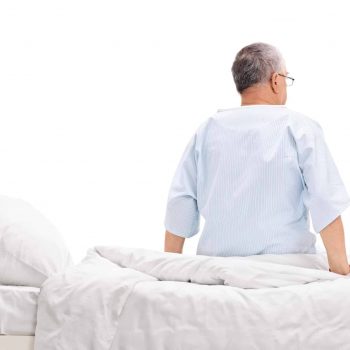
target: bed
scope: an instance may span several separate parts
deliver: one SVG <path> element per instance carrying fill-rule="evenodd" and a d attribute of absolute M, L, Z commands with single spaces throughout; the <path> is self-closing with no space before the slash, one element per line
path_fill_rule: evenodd
<path fill-rule="evenodd" d="M 0 349 L 13 350 L 32 350 L 34 347 L 34 338 L 36 323 L 37 306 L 40 289 L 36 287 L 22 286 L 16 286 L 0 285 Z"/>
<path fill-rule="evenodd" d="M 0 334 L 0 350 L 7 350 L 140 350 L 196 350 L 267 349 L 271 350 L 324 349 L 349 350 L 350 334 L 348 327 L 350 320 L 350 274 L 345 276 L 329 272 L 326 253 L 310 254 L 272 254 L 225 257 L 180 254 L 133 247 L 113 246 L 97 246 L 89 249 L 85 258 L 79 264 L 73 264 L 69 252 L 57 230 L 44 216 L 25 201 L 0 195 Z"/>
<path fill-rule="evenodd" d="M 137 350 L 196 350 L 267 349 L 271 350 L 322 349 L 349 350 L 350 334 L 348 327 L 350 320 L 350 275 L 344 276 L 329 272 L 325 253 L 313 254 L 290 254 L 276 255 L 270 254 L 241 257 L 211 257 L 198 255 L 194 256 L 118 246 L 112 247 L 99 246 L 91 249 L 81 263 L 69 268 L 63 273 L 52 276 L 43 283 L 39 297 L 38 314 L 35 338 L 35 350 L 83 349 L 114 350 L 130 349 Z"/>
<path fill-rule="evenodd" d="M 258 255 L 243 257 L 214 257 L 168 253 L 140 248 L 98 246 L 90 249 L 83 261 L 47 278 L 40 287 L 1 285 L 0 290 L 0 350 L 49 350 L 74 349 L 119 350 L 126 349 L 155 350 L 198 349 L 202 350 L 257 349 L 348 349 L 350 341 L 348 326 L 350 319 L 350 302 L 348 296 L 350 292 L 350 275 L 344 276 L 329 272 L 325 253 L 309 254 Z"/>

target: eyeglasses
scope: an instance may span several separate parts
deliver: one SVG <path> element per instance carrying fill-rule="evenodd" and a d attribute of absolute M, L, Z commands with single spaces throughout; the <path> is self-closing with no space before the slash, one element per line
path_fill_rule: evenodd
<path fill-rule="evenodd" d="M 289 79 L 289 80 L 286 81 L 287 86 L 292 86 L 293 84 L 295 79 L 291 77 L 278 73 L 277 74 L 279 75 Z"/>

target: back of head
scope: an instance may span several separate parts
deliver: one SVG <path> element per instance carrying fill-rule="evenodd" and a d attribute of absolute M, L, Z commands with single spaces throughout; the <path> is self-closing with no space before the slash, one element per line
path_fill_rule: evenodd
<path fill-rule="evenodd" d="M 254 85 L 268 82 L 272 73 L 281 71 L 285 66 L 285 62 L 279 50 L 272 45 L 261 42 L 256 42 L 242 48 L 237 54 L 233 64 L 231 70 L 237 91 L 241 94 L 246 89 Z"/>

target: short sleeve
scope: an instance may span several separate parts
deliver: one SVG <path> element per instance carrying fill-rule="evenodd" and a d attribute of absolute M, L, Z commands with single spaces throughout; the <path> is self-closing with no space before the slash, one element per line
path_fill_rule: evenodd
<path fill-rule="evenodd" d="M 305 188 L 303 194 L 304 205 L 309 209 L 311 216 L 314 229 L 317 234 L 340 215 L 346 208 L 350 206 L 350 198 L 325 139 L 323 130 L 320 124 L 313 120 L 309 124 L 299 130 L 297 142 L 299 165 L 303 177 Z"/>
<path fill-rule="evenodd" d="M 197 205 L 197 174 L 196 151 L 196 140 L 197 134 L 194 134 L 191 138 L 184 150 L 172 180 L 168 195 L 164 224 L 167 231 L 179 236 L 188 238 L 193 236 L 199 232 L 200 217 Z"/>

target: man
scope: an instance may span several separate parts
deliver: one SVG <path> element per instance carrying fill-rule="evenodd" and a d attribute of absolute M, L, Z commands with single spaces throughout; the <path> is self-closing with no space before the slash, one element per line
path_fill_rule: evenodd
<path fill-rule="evenodd" d="M 350 198 L 326 143 L 322 128 L 317 121 L 286 107 L 287 87 L 295 80 L 288 76 L 284 59 L 278 49 L 266 43 L 254 43 L 243 48 L 237 54 L 231 70 L 236 87 L 241 96 L 241 107 L 227 109 L 220 109 L 198 127 L 183 153 L 177 168 L 169 192 L 164 223 L 166 230 L 164 251 L 182 253 L 184 240 L 197 234 L 199 230 L 200 214 L 205 218 L 205 224 L 197 248 L 197 254 L 217 256 L 243 256 L 259 254 L 317 253 L 315 247 L 316 235 L 309 231 L 309 210 L 315 232 L 320 234 L 326 249 L 330 270 L 343 275 L 350 273 L 345 246 L 344 231 L 340 214 L 350 205 Z"/>

